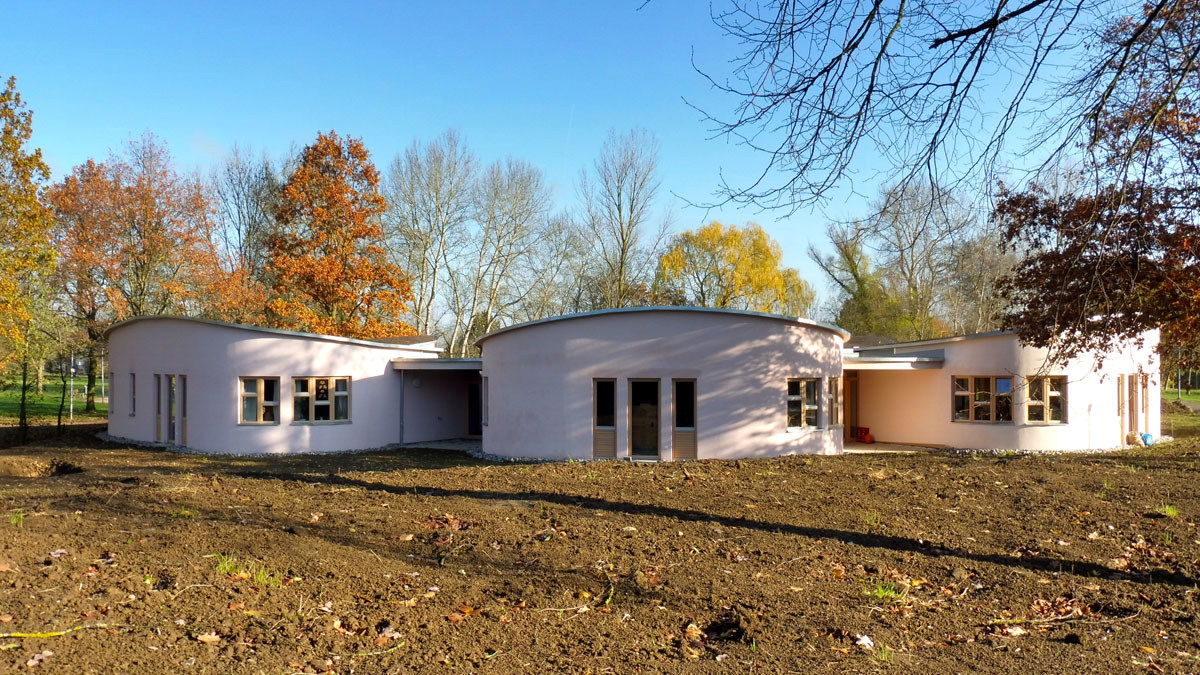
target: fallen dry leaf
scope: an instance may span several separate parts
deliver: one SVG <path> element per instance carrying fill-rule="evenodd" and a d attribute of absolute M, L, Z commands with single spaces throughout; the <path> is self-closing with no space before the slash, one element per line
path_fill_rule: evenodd
<path fill-rule="evenodd" d="M 459 612 L 455 612 L 447 616 L 447 620 L 453 623 L 457 623 L 462 621 L 467 617 Z"/>
<path fill-rule="evenodd" d="M 213 632 L 198 635 L 196 639 L 201 642 L 210 645 L 219 643 L 222 638 Z"/>
<path fill-rule="evenodd" d="M 9 623 L 13 620 L 13 615 L 9 614 L 0 615 L 0 623 Z"/>
<path fill-rule="evenodd" d="M 49 650 L 45 650 L 30 657 L 26 662 L 26 667 L 31 668 L 38 666 L 52 656 L 55 653 Z"/>

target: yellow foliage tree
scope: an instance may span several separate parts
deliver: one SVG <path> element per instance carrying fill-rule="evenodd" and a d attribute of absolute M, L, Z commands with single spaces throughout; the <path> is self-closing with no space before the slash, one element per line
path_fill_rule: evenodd
<path fill-rule="evenodd" d="M 665 253 L 660 257 L 656 288 L 657 295 L 678 298 L 687 304 L 699 306 L 768 312 L 792 316 L 806 316 L 816 296 L 810 285 L 802 279 L 797 270 L 782 266 L 782 249 L 759 225 L 752 223 L 740 228 L 735 225 L 726 226 L 715 221 L 694 231 L 690 230 L 673 237 Z"/>
<path fill-rule="evenodd" d="M 32 136 L 32 111 L 27 110 L 17 89 L 15 77 L 10 77 L 0 96 L 0 342 L 8 343 L 8 349 L 0 352 L 0 366 L 20 356 L 34 319 L 31 309 L 33 288 L 52 272 L 55 258 L 49 235 L 52 219 L 48 210 L 40 200 L 41 185 L 49 178 L 49 170 L 39 149 L 27 150 L 26 145 Z"/>

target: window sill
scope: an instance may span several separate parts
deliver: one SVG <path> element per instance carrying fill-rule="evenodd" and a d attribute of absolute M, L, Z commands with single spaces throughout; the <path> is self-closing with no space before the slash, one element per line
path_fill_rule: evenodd
<path fill-rule="evenodd" d="M 1065 426 L 1069 423 L 1065 421 L 1027 421 L 1023 424 L 1027 426 L 1033 426 L 1038 427 L 1049 426 L 1053 427 L 1058 426 Z"/>
<path fill-rule="evenodd" d="M 954 424 L 986 425 L 998 426 L 996 425 L 1015 425 L 1014 421 L 1010 420 L 1002 421 L 992 421 L 970 420 L 950 420 Z"/>
<path fill-rule="evenodd" d="M 317 421 L 305 421 L 294 421 L 290 423 L 290 426 L 326 426 L 347 425 L 353 422 L 350 420 L 331 420 L 327 421 L 323 420 Z"/>
<path fill-rule="evenodd" d="M 814 432 L 827 430 L 827 427 L 809 427 L 787 427 L 786 433 L 793 434 L 811 433 Z"/>
<path fill-rule="evenodd" d="M 237 426 L 244 427 L 260 427 L 275 426 L 279 426 L 280 422 L 239 422 Z"/>

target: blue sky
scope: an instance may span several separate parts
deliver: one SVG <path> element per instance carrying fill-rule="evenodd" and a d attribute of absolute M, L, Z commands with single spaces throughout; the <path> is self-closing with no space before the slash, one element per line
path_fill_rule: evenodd
<path fill-rule="evenodd" d="M 731 181 L 747 180 L 763 167 L 764 158 L 723 139 L 712 139 L 711 127 L 683 99 L 720 113 L 730 111 L 737 102 L 716 94 L 692 67 L 692 60 L 723 73 L 736 47 L 712 24 L 707 3 L 690 0 L 655 0 L 639 10 L 642 0 L 610 0 L 605 2 L 237 3 L 122 3 L 120 12 L 104 11 L 112 5 L 48 3 L 9 4 L 5 9 L 6 36 L 0 43 L 0 76 L 17 75 L 19 88 L 35 114 L 35 144 L 43 148 L 57 178 L 88 157 L 100 158 L 129 138 L 150 130 L 167 142 L 181 167 L 206 172 L 235 144 L 278 155 L 328 129 L 363 138 L 380 168 L 415 140 L 428 140 L 455 127 L 485 163 L 511 154 L 545 170 L 559 206 L 574 206 L 577 174 L 594 159 L 610 129 L 646 128 L 661 140 L 662 206 L 673 210 L 675 229 L 693 228 L 713 218 L 728 222 L 758 221 L 783 245 L 786 261 L 819 287 L 825 286 L 805 254 L 809 241 L 822 242 L 825 219 L 819 212 L 785 216 L 746 208 L 696 209 L 671 194 L 699 202 L 712 199 L 722 171 Z M 863 212 L 863 197 L 839 198 L 826 206 L 827 214 L 843 218 Z"/>

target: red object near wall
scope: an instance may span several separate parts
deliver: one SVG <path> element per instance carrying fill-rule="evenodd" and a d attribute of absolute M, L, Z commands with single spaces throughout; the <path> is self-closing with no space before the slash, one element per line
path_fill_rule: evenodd
<path fill-rule="evenodd" d="M 874 439 L 870 432 L 869 428 L 860 426 L 856 430 L 856 441 L 864 443 L 873 443 Z"/>

